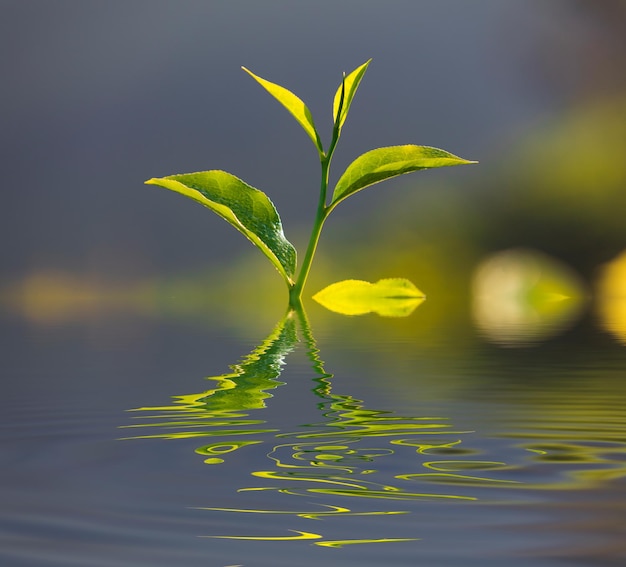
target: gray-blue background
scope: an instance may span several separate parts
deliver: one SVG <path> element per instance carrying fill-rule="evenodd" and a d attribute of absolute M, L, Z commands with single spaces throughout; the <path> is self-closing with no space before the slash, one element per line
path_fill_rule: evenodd
<path fill-rule="evenodd" d="M 441 172 L 436 175 L 468 180 L 486 173 L 518 135 L 559 111 L 569 97 L 567 85 L 576 87 L 585 70 L 584 54 L 595 45 L 584 3 L 492 0 L 423 2 L 301 1 L 127 1 L 121 2 L 4 0 L 0 22 L 0 72 L 2 76 L 0 127 L 3 196 L 0 229 L 2 277 L 13 277 L 38 269 L 84 270 L 123 275 L 197 269 L 224 252 L 248 250 L 248 244 L 199 207 L 163 190 L 141 185 L 148 177 L 215 168 L 228 170 L 268 193 L 280 210 L 288 236 L 311 218 L 317 192 L 317 156 L 307 137 L 277 103 L 239 69 L 242 65 L 297 92 L 310 107 L 325 140 L 329 139 L 331 99 L 343 70 L 349 71 L 370 57 L 374 59 L 354 105 L 336 159 L 337 169 L 362 152 L 377 146 L 405 143 L 431 144 L 482 162 L 482 170 Z M 348 217 L 380 202 L 380 196 L 366 194 L 348 205 L 341 214 Z"/>

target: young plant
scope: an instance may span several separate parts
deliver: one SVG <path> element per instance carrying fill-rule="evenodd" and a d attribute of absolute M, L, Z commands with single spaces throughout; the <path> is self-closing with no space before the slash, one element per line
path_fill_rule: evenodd
<path fill-rule="evenodd" d="M 326 151 L 323 146 L 309 109 L 300 98 L 285 88 L 262 78 L 243 67 L 243 69 L 287 109 L 310 137 L 318 153 L 321 169 L 319 197 L 316 214 L 308 245 L 300 269 L 296 270 L 296 251 L 292 244 L 285 238 L 281 221 L 274 205 L 264 193 L 231 174 L 220 170 L 214 170 L 149 179 L 146 183 L 160 186 L 187 196 L 212 210 L 242 233 L 260 249 L 282 276 L 289 290 L 289 302 L 292 307 L 299 306 L 324 223 L 336 206 L 348 197 L 369 186 L 400 175 L 424 169 L 473 163 L 437 148 L 415 145 L 404 145 L 378 148 L 364 153 L 351 163 L 339 178 L 330 197 L 328 189 L 330 165 L 353 99 L 371 60 L 369 60 L 349 74 L 345 74 L 334 96 L 332 137 Z"/>

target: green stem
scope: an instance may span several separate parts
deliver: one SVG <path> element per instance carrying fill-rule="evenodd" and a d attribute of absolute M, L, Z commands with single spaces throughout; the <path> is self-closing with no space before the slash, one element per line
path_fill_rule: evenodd
<path fill-rule="evenodd" d="M 302 292 L 308 276 L 324 223 L 333 207 L 326 205 L 330 165 L 341 131 L 340 120 L 345 94 L 345 73 L 343 76 L 341 95 L 335 120 L 332 137 L 328 151 L 320 156 L 321 170 L 321 175 L 320 192 L 316 216 L 303 262 L 296 281 L 289 289 L 289 302 L 292 307 L 298 309 L 301 305 L 301 300 Z"/>
<path fill-rule="evenodd" d="M 316 251 L 322 228 L 327 216 L 326 198 L 330 160 L 328 156 L 321 159 L 322 173 L 320 191 L 320 195 L 315 219 L 308 245 L 298 277 L 295 283 L 290 289 L 290 304 L 295 307 L 301 304 L 301 295 L 309 273 L 314 256 Z"/>

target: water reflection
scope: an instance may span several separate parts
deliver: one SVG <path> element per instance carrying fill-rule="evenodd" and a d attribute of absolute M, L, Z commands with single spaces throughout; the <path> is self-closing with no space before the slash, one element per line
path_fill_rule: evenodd
<path fill-rule="evenodd" d="M 168 428 L 168 433 L 147 434 L 136 438 L 165 438 L 170 439 L 198 437 L 220 438 L 242 435 L 255 435 L 273 433 L 278 430 L 257 427 L 242 429 L 243 426 L 260 426 L 266 421 L 245 419 L 248 414 L 242 412 L 264 408 L 266 399 L 272 397 L 268 391 L 284 384 L 275 379 L 280 375 L 285 356 L 293 349 L 297 341 L 296 322 L 292 312 L 287 314 L 263 342 L 239 363 L 232 367 L 233 372 L 206 379 L 216 382 L 216 387 L 200 393 L 176 396 L 172 406 L 138 408 L 133 411 L 156 413 L 163 420 L 130 427 L 147 427 Z M 220 441 L 200 446 L 195 452 L 207 457 L 205 464 L 216 464 L 225 462 L 221 455 L 261 441 Z M 202 429 L 208 426 L 213 428 L 207 431 Z"/>
<path fill-rule="evenodd" d="M 551 491 L 576 490 L 598 488 L 608 482 L 626 478 L 626 453 L 624 412 L 624 392 L 614 387 L 622 381 L 618 379 L 612 387 L 597 376 L 597 383 L 580 383 L 572 373 L 572 388 L 565 397 L 561 386 L 551 391 L 546 386 L 540 394 L 520 396 L 519 407 L 509 413 L 507 430 L 499 435 L 517 441 L 520 447 L 532 454 L 524 470 L 526 481 L 521 487 Z M 623 378 L 623 370 L 617 369 L 618 376 Z"/>
<path fill-rule="evenodd" d="M 313 506 L 298 509 L 295 500 L 292 509 L 256 509 L 243 506 L 201 508 L 211 512 L 287 516 L 314 520 L 333 517 L 388 516 L 411 513 L 392 504 L 399 501 L 471 501 L 477 498 L 462 491 L 465 486 L 516 482 L 496 475 L 507 468 L 505 463 L 470 459 L 478 452 L 460 446 L 465 435 L 471 431 L 456 430 L 445 416 L 405 416 L 370 408 L 360 399 L 332 392 L 332 375 L 325 370 L 304 311 L 288 311 L 266 339 L 227 374 L 210 377 L 218 386 L 200 393 L 175 396 L 172 405 L 136 408 L 136 417 L 148 423 L 132 424 L 129 428 L 157 428 L 158 432 L 132 436 L 126 439 L 161 439 L 206 438 L 211 441 L 195 449 L 209 465 L 224 463 L 228 454 L 247 446 L 266 444 L 266 457 L 261 462 L 250 460 L 250 476 L 261 483 L 238 488 L 239 498 L 250 492 L 272 492 L 278 494 L 320 500 Z M 251 412 L 264 409 L 271 391 L 285 384 L 276 380 L 285 366 L 285 358 L 299 343 L 303 342 L 312 370 L 312 393 L 317 399 L 318 420 L 289 431 L 265 427 L 265 419 L 251 419 Z M 315 531 L 291 530 L 292 534 L 273 536 L 222 534 L 206 536 L 214 538 L 277 541 L 310 540 L 317 546 L 336 547 L 353 544 L 408 541 L 418 539 L 386 537 L 336 540 L 316 527 Z M 430 483 L 420 483 L 418 492 L 410 488 L 416 481 L 438 480 L 438 489 L 429 491 Z M 352 499 L 359 505 L 348 507 L 343 503 Z M 380 506 L 372 507 L 370 501 L 377 501 Z"/>

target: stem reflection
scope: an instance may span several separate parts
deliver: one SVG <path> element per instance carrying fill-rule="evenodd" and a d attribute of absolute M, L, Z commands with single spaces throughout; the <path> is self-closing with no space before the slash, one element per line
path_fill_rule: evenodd
<path fill-rule="evenodd" d="M 156 433 L 132 436 L 126 439 L 170 439 L 203 438 L 206 442 L 195 450 L 208 465 L 224 464 L 228 454 L 253 445 L 267 445 L 266 460 L 248 460 L 250 477 L 263 482 L 238 489 L 235 498 L 245 499 L 245 493 L 261 491 L 306 498 L 308 506 L 289 509 L 251 509 L 244 506 L 200 508 L 211 512 L 284 516 L 293 518 L 295 523 L 287 529 L 297 535 L 258 536 L 230 534 L 205 536 L 216 538 L 279 541 L 310 540 L 315 545 L 330 547 L 358 544 L 414 540 L 419 538 L 387 537 L 348 539 L 332 539 L 332 528 L 322 533 L 293 529 L 301 519 L 309 520 L 343 517 L 408 514 L 407 510 L 397 509 L 397 501 L 476 500 L 456 491 L 469 482 L 493 483 L 507 482 L 458 473 L 447 483 L 455 487 L 455 491 L 442 493 L 424 489 L 433 484 L 422 482 L 419 492 L 410 488 L 423 475 L 433 474 L 428 461 L 442 462 L 449 455 L 458 463 L 462 436 L 470 432 L 453 430 L 447 419 L 440 416 L 399 416 L 392 412 L 366 408 L 364 402 L 351 396 L 332 393 L 332 375 L 325 370 L 312 330 L 304 310 L 290 308 L 262 343 L 232 368 L 232 372 L 207 378 L 216 383 L 216 387 L 199 393 L 175 396 L 171 405 L 156 407 L 144 407 L 133 410 L 142 423 L 125 426 L 133 429 L 156 428 Z M 266 410 L 272 391 L 286 384 L 278 380 L 285 367 L 287 355 L 295 349 L 299 342 L 303 342 L 312 370 L 312 392 L 318 400 L 319 419 L 313 423 L 301 424 L 291 431 L 271 428 L 258 412 Z M 379 469 L 381 460 L 401 457 L 411 469 L 401 474 L 392 475 Z M 472 461 L 470 469 L 496 468 L 501 464 Z M 376 508 L 371 507 L 371 501 L 378 502 Z"/>

